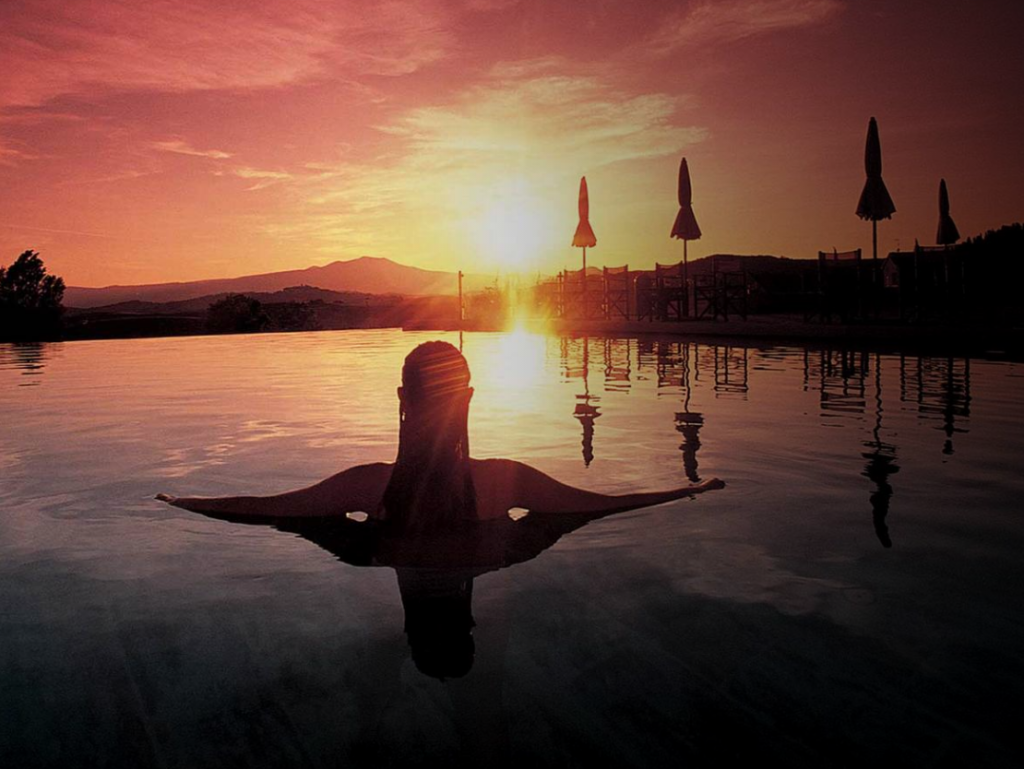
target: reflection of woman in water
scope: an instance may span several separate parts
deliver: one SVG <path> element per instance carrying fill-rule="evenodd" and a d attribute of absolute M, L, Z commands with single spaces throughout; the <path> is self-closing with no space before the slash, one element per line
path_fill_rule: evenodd
<path fill-rule="evenodd" d="M 163 501 L 188 510 L 238 518 L 261 518 L 337 516 L 358 512 L 365 512 L 370 520 L 385 522 L 391 530 L 414 533 L 442 530 L 463 522 L 502 519 L 515 507 L 535 513 L 608 513 L 659 504 L 725 486 L 719 479 L 671 490 L 620 495 L 605 495 L 568 486 L 523 463 L 506 459 L 473 460 L 469 456 L 468 433 L 468 407 L 473 393 L 468 366 L 460 352 L 450 344 L 438 341 L 421 344 L 407 356 L 402 373 L 402 386 L 398 390 L 400 409 L 399 447 L 396 462 L 357 465 L 307 488 L 270 496 L 243 496 L 214 498 L 158 496 Z"/>
<path fill-rule="evenodd" d="M 352 467 L 308 488 L 271 496 L 206 498 L 157 496 L 172 505 L 237 522 L 271 524 L 312 541 L 345 562 L 357 566 L 389 566 L 395 568 L 406 618 L 405 628 L 416 666 L 425 674 L 441 678 L 463 676 L 474 663 L 471 600 L 474 577 L 532 559 L 569 532 L 607 514 L 666 502 L 724 486 L 718 479 L 672 490 L 611 496 L 570 487 L 525 464 L 507 459 L 474 460 L 469 457 L 467 422 L 472 390 L 467 362 L 451 344 L 430 341 L 417 347 L 406 359 L 399 390 L 400 426 L 398 455 L 394 464 L 376 463 Z M 377 525 L 355 522 L 346 513 L 365 512 Z M 514 507 L 534 513 L 514 521 L 507 514 Z"/>

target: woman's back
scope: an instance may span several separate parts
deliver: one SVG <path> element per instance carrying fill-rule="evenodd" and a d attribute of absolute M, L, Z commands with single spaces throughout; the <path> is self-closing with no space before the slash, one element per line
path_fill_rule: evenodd
<path fill-rule="evenodd" d="M 513 460 L 505 459 L 470 459 L 468 463 L 474 492 L 474 507 L 472 520 L 482 521 L 500 519 L 508 516 L 509 510 L 520 506 L 519 501 L 529 496 L 528 491 L 519 487 L 529 474 L 531 468 Z M 367 489 L 367 493 L 357 495 L 366 499 L 369 510 L 364 511 L 373 519 L 388 520 L 388 515 L 384 505 L 384 496 L 395 467 L 394 463 L 379 463 L 375 465 L 363 466 L 365 482 L 372 485 L 375 489 Z"/>

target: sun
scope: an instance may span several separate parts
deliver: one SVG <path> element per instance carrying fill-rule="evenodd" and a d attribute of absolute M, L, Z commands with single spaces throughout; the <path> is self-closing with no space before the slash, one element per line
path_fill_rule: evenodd
<path fill-rule="evenodd" d="M 512 272 L 525 272 L 539 265 L 552 247 L 555 240 L 555 224 L 551 209 L 541 198 L 534 194 L 529 184 L 521 180 L 508 182 L 493 190 L 478 208 L 478 213 L 468 221 L 473 244 L 482 261 L 494 263 L 501 269 Z"/>

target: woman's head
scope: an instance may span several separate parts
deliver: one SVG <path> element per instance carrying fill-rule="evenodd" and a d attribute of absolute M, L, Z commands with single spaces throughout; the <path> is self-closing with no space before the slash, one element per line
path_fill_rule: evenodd
<path fill-rule="evenodd" d="M 383 500 L 385 518 L 409 529 L 424 530 L 475 518 L 475 493 L 469 468 L 468 407 L 473 393 L 468 365 L 459 351 L 447 342 L 434 341 L 419 345 L 406 358 L 402 373 L 402 385 L 398 391 L 400 406 L 400 425 L 398 457 Z"/>
<path fill-rule="evenodd" d="M 468 401 L 473 391 L 469 386 L 470 374 L 466 360 L 456 348 L 447 342 L 433 341 L 420 344 L 406 357 L 402 371 L 402 385 L 399 389 L 399 398 L 404 410 L 435 410 Z"/>

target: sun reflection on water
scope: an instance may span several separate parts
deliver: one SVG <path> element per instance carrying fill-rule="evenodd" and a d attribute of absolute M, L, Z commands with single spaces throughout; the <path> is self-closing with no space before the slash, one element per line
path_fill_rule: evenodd
<path fill-rule="evenodd" d="M 489 346 L 485 359 L 481 360 L 477 350 L 467 350 L 474 379 L 474 385 L 478 391 L 501 391 L 507 398 L 511 395 L 515 402 L 505 403 L 510 408 L 528 409 L 540 391 L 545 375 L 546 337 L 542 334 L 531 332 L 520 323 L 499 338 L 496 345 Z"/>

